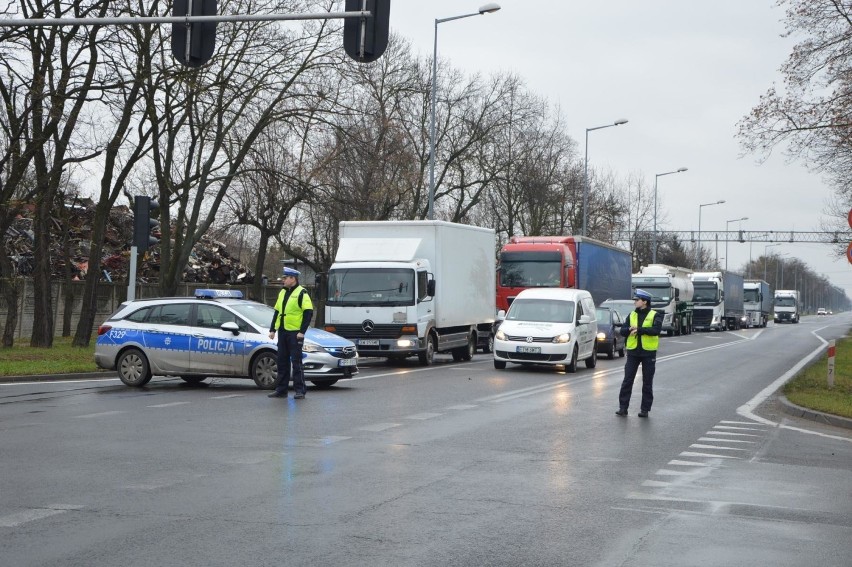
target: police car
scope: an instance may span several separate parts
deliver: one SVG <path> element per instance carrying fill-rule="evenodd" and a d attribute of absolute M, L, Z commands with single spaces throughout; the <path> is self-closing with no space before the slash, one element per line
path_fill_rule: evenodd
<path fill-rule="evenodd" d="M 117 371 L 122 382 L 129 386 L 141 387 L 148 383 L 152 376 L 177 376 L 189 383 L 198 383 L 209 377 L 251 378 L 262 389 L 273 389 L 277 371 L 277 341 L 269 339 L 268 333 L 274 310 L 265 304 L 242 299 L 241 291 L 198 289 L 193 297 L 145 299 L 125 302 L 99 329 L 95 350 L 95 361 L 98 367 Z M 306 379 L 319 387 L 330 387 L 340 379 L 352 377 L 357 371 L 358 354 L 354 343 L 337 335 L 319 329 L 308 328 L 303 347 L 303 365 Z"/>

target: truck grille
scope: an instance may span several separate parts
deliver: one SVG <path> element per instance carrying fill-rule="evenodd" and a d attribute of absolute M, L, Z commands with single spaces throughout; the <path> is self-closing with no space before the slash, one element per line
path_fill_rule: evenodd
<path fill-rule="evenodd" d="M 399 338 L 402 334 L 402 325 L 388 324 L 375 324 L 370 332 L 365 331 L 361 324 L 328 324 L 325 329 L 329 331 L 348 339 L 368 338 L 381 339 L 392 339 Z"/>
<path fill-rule="evenodd" d="M 711 324 L 712 316 L 712 310 L 698 309 L 693 310 L 693 324 L 696 326 L 708 326 Z"/>

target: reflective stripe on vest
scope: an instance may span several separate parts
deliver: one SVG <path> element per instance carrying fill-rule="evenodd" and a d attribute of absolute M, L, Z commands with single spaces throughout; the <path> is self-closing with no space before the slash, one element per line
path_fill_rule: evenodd
<path fill-rule="evenodd" d="M 281 290 L 277 299 L 274 309 L 280 313 L 276 328 L 282 328 L 287 331 L 297 331 L 301 329 L 304 310 L 313 309 L 312 301 L 307 293 L 303 296 L 301 308 L 299 305 L 299 295 L 304 288 L 300 285 L 294 287 L 287 300 L 287 305 L 282 305 L 284 297 L 287 292 L 286 288 Z"/>
<path fill-rule="evenodd" d="M 658 336 L 642 334 L 641 337 L 643 350 L 648 351 L 656 351 L 658 348 L 659 340 Z M 642 328 L 649 328 L 653 327 L 653 321 L 656 314 L 654 310 L 649 310 L 642 324 Z M 629 335 L 626 342 L 626 350 L 633 350 L 637 349 L 638 345 L 637 335 Z M 637 326 L 638 318 L 637 312 L 633 311 L 629 316 L 630 327 Z"/>

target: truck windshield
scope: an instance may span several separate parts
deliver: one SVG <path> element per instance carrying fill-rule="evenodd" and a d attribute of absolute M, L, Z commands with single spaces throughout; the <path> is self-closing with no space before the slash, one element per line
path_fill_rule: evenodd
<path fill-rule="evenodd" d="M 415 270 L 403 268 L 353 268 L 330 270 L 328 276 L 328 293 L 327 304 L 337 306 L 410 306 L 415 304 Z"/>
<path fill-rule="evenodd" d="M 751 303 L 756 303 L 760 301 L 760 295 L 758 289 L 744 289 L 744 302 Z"/>
<path fill-rule="evenodd" d="M 561 285 L 560 276 L 561 261 L 509 261 L 501 260 L 500 281 L 500 287 L 557 287 Z"/>
<path fill-rule="evenodd" d="M 775 307 L 796 307 L 796 302 L 795 298 L 791 297 L 775 297 Z"/>
<path fill-rule="evenodd" d="M 712 282 L 694 282 L 694 292 L 693 301 L 697 304 L 710 304 L 714 305 L 719 302 L 717 286 Z"/>
<path fill-rule="evenodd" d="M 540 322 L 569 323 L 573 321 L 574 315 L 574 302 L 562 300 L 544 299 L 516 299 L 512 304 L 506 316 L 507 320 L 519 321 Z"/>
<path fill-rule="evenodd" d="M 651 304 L 652 307 L 666 307 L 671 301 L 672 288 L 668 286 L 651 286 L 644 284 L 639 288 L 650 293 L 652 297 Z M 634 287 L 634 292 L 636 288 Z"/>

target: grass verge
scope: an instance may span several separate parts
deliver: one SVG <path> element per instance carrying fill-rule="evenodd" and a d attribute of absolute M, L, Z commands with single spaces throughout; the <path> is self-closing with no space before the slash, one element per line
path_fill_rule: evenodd
<path fill-rule="evenodd" d="M 0 376 L 21 376 L 86 372 L 93 372 L 99 370 L 94 363 L 94 340 L 86 349 L 71 346 L 72 337 L 56 337 L 52 348 L 34 348 L 29 346 L 28 342 L 18 343 L 11 348 L 0 348 Z"/>
<path fill-rule="evenodd" d="M 784 386 L 783 392 L 789 401 L 799 406 L 848 418 L 852 418 L 852 335 L 836 341 L 834 388 L 829 388 L 827 382 L 827 353 L 822 355 L 815 363 L 811 365 Z"/>

